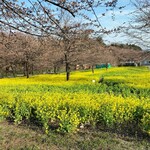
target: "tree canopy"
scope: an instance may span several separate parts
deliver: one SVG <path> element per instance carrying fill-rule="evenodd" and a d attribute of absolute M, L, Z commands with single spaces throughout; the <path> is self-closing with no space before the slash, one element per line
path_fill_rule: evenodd
<path fill-rule="evenodd" d="M 78 0 L 80 1 L 72 0 L 25 0 L 27 1 L 21 0 L 0 0 L 0 18 L 1 28 L 13 29 L 26 33 L 39 36 L 47 36 L 51 34 L 56 34 L 57 31 L 61 31 L 63 34 L 63 29 L 60 23 L 63 15 L 64 11 L 68 12 L 68 15 L 70 15 L 74 21 L 79 20 L 83 22 L 84 24 L 97 27 L 97 29 L 98 27 L 100 32 L 108 32 L 108 31 L 104 29 L 100 22 L 98 15 L 103 15 L 105 14 L 100 11 L 102 7 L 107 7 L 106 11 L 115 9 L 121 9 L 124 7 L 117 7 L 117 1 L 119 0 L 105 0 L 107 1 L 100 0 L 96 1 L 92 0 Z"/>
<path fill-rule="evenodd" d="M 146 48 L 150 48 L 150 1 L 148 0 L 137 0 L 132 4 L 135 6 L 135 10 L 134 13 L 132 13 L 133 16 L 129 25 L 126 29 L 127 36 L 128 35 L 134 40 L 131 40 L 135 43 L 139 43 L 137 44 L 143 46 Z"/>

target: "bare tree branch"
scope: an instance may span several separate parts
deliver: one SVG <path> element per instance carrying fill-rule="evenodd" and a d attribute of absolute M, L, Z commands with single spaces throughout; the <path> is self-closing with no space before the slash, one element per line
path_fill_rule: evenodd
<path fill-rule="evenodd" d="M 58 3 L 56 3 L 50 0 L 45 0 L 45 1 L 50 3 L 65 10 L 69 12 L 73 17 L 75 17 L 74 13 L 68 8 L 63 6 Z"/>

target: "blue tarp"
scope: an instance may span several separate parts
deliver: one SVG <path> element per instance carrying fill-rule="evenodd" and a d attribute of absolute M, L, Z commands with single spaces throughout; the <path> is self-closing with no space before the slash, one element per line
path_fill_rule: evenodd
<path fill-rule="evenodd" d="M 110 68 L 111 68 L 111 67 L 110 63 L 106 64 L 96 64 L 96 68 L 107 68 L 105 67 Z"/>

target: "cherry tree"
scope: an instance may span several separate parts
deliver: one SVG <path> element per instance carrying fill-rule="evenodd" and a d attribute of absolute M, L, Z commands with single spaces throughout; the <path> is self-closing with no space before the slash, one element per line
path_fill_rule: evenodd
<path fill-rule="evenodd" d="M 117 6 L 118 0 L 105 0 L 107 1 L 99 0 L 78 0 L 80 1 L 72 0 L 26 0 L 28 1 L 20 0 L 21 1 L 15 0 L 0 0 L 0 29 L 4 31 L 9 32 L 7 31 L 13 32 L 16 30 L 33 36 L 44 37 L 52 37 L 60 41 L 60 46 L 64 54 L 64 61 L 66 68 L 66 79 L 69 80 L 70 70 L 70 66 L 73 59 L 68 55 L 72 55 L 78 51 L 79 43 L 81 43 L 81 38 L 79 38 L 82 33 L 81 27 L 85 26 L 89 28 L 98 28 L 93 34 L 105 33 L 107 34 L 113 31 L 109 31 L 102 26 L 100 18 L 105 15 L 105 12 L 101 12 L 101 8 L 105 7 L 107 11 L 115 9 L 123 9 L 123 6 Z M 61 21 L 64 15 L 64 11 L 68 15 L 74 24 L 67 24 Z"/>
<path fill-rule="evenodd" d="M 146 48 L 150 48 L 150 1 L 148 0 L 136 0 L 133 4 L 135 8 L 135 10 L 132 14 L 132 18 L 130 23 L 128 27 L 126 28 L 125 33 L 131 37 L 132 39 L 133 37 L 134 42 L 139 44 L 140 45 L 145 47 Z"/>

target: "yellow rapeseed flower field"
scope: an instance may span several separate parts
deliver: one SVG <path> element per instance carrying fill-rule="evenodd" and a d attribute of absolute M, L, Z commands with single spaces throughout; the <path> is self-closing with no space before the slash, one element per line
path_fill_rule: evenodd
<path fill-rule="evenodd" d="M 21 123 L 24 121 L 35 122 L 44 127 L 46 134 L 50 131 L 51 127 L 55 126 L 56 130 L 60 132 L 75 132 L 79 128 L 81 124 L 85 126 L 89 124 L 93 126 L 101 125 L 113 127 L 122 124 L 130 123 L 134 126 L 135 124 L 144 132 L 150 133 L 150 70 L 145 67 L 135 67 L 119 68 L 111 68 L 106 71 L 105 69 L 96 69 L 94 75 L 90 70 L 86 71 L 76 71 L 71 73 L 70 81 L 65 81 L 65 73 L 54 75 L 38 75 L 32 76 L 28 79 L 21 77 L 0 79 L 0 120 L 11 119 L 17 124 Z M 98 83 L 99 78 L 103 76 L 104 78 L 104 82 Z M 97 82 L 92 82 L 93 79 Z"/>

